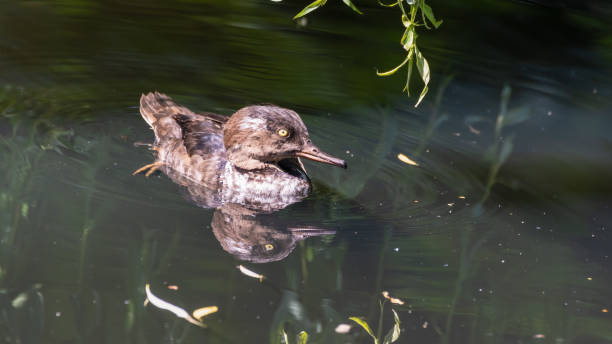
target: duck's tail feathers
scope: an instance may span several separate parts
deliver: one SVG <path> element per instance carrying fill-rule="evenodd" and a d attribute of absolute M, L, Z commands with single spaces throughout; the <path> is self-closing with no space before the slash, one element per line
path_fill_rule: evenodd
<path fill-rule="evenodd" d="M 155 123 L 159 120 L 165 117 L 180 114 L 188 115 L 193 113 L 188 109 L 177 104 L 168 96 L 157 91 L 142 95 L 140 101 L 140 111 L 142 118 L 155 130 Z"/>

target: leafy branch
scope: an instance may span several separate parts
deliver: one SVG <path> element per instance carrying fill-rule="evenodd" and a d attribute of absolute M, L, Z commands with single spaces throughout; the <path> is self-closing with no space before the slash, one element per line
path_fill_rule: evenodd
<path fill-rule="evenodd" d="M 294 20 L 306 15 L 307 14 L 321 7 L 326 4 L 327 0 L 317 0 L 306 6 L 303 10 L 293 17 Z M 352 2 L 351 0 L 342 0 L 346 5 L 359 14 L 363 14 Z"/>
<path fill-rule="evenodd" d="M 413 67 L 413 62 L 416 66 L 419 74 L 424 85 L 415 106 L 416 108 L 428 92 L 428 86 L 430 79 L 430 70 L 429 63 L 418 48 L 416 42 L 418 36 L 415 29 L 419 26 L 423 26 L 427 29 L 431 29 L 430 24 L 437 29 L 444 21 L 436 19 L 432 9 L 424 0 L 397 0 L 391 3 L 385 3 L 381 0 L 377 0 L 380 5 L 386 7 L 398 7 L 401 11 L 401 17 L 402 23 L 405 29 L 400 41 L 401 45 L 407 54 L 406 58 L 396 67 L 386 72 L 377 72 L 377 75 L 383 77 L 392 75 L 407 65 L 407 76 L 406 83 L 402 91 L 410 95 L 410 91 L 409 86 L 412 75 Z M 317 0 L 308 5 L 293 18 L 294 20 L 306 15 L 311 12 L 326 4 L 327 0 Z M 362 15 L 362 12 L 349 0 L 342 0 L 345 4 L 356 12 Z M 418 13 L 421 18 L 419 23 Z"/>

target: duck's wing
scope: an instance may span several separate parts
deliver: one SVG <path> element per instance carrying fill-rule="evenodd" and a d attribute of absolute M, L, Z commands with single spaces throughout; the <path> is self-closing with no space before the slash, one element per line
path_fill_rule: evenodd
<path fill-rule="evenodd" d="M 182 132 L 182 140 L 187 152 L 190 156 L 199 155 L 205 158 L 211 157 L 214 155 L 224 154 L 225 150 L 223 143 L 223 137 L 222 132 L 225 121 L 221 122 L 220 119 L 225 117 L 220 115 L 207 113 L 205 114 L 199 114 L 189 115 L 179 114 L 172 116 L 180 127 Z"/>
<path fill-rule="evenodd" d="M 201 113 L 197 114 L 187 108 L 175 103 L 169 96 L 158 92 L 152 92 L 141 96 L 140 103 L 140 113 L 145 120 L 153 129 L 156 135 L 157 142 L 161 144 L 172 141 L 182 140 L 189 155 L 199 154 L 205 157 L 209 157 L 213 154 L 224 153 L 222 135 L 223 127 L 227 121 L 228 117 L 213 113 Z"/>

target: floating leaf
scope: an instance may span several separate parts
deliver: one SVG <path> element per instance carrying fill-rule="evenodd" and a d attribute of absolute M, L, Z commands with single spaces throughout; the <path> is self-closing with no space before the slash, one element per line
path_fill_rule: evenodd
<path fill-rule="evenodd" d="M 207 306 L 209 307 L 205 307 L 197 309 L 192 312 L 193 317 L 201 321 L 202 319 L 203 318 L 218 311 L 218 307 L 216 306 Z"/>
<path fill-rule="evenodd" d="M 338 325 L 337 326 L 334 331 L 337 333 L 341 334 L 345 334 L 349 332 L 352 326 L 348 324 L 342 323 Z"/>
<path fill-rule="evenodd" d="M 404 303 L 401 299 L 392 297 L 390 295 L 387 291 L 383 291 L 382 294 L 384 298 L 388 300 L 392 303 L 395 304 L 403 305 Z M 400 153 L 397 157 L 402 161 L 412 165 L 418 166 L 418 164 L 410 159 L 408 158 L 404 155 Z M 407 159 L 411 162 L 407 162 L 403 160 L 403 158 Z"/>
<path fill-rule="evenodd" d="M 177 317 L 182 318 L 195 325 L 201 327 L 206 328 L 206 325 L 196 320 L 189 315 L 188 312 L 181 308 L 163 300 L 154 295 L 150 290 L 150 285 L 146 283 L 145 287 L 145 291 L 148 299 L 151 304 L 157 307 L 174 313 Z"/>
<path fill-rule="evenodd" d="M 351 0 L 343 0 L 344 3 L 354 11 L 358 13 L 359 14 L 363 14 L 352 2 Z"/>
<path fill-rule="evenodd" d="M 401 161 L 407 164 L 414 166 L 419 166 L 419 164 L 405 155 L 401 153 L 397 155 L 397 158 Z M 397 299 L 389 297 L 387 292 L 387 296 L 384 297 L 388 299 L 392 302 Z"/>
<path fill-rule="evenodd" d="M 326 3 L 327 0 L 317 0 L 308 5 L 301 11 L 296 15 L 293 18 L 293 20 L 300 18 L 322 6 Z"/>
<path fill-rule="evenodd" d="M 23 292 L 19 294 L 12 300 L 11 304 L 13 308 L 21 308 L 27 303 L 28 299 L 28 294 L 25 292 Z"/>
<path fill-rule="evenodd" d="M 306 344 L 308 339 L 308 335 L 306 331 L 301 331 L 298 335 L 297 339 L 297 343 L 300 344 Z"/>
<path fill-rule="evenodd" d="M 262 282 L 265 277 L 265 276 L 252 271 L 241 265 L 240 265 L 236 267 L 245 275 L 249 277 L 255 278 Z"/>
<path fill-rule="evenodd" d="M 375 343 L 378 343 L 378 341 L 373 332 L 365 320 L 361 318 L 357 317 L 350 317 L 349 319 L 355 322 L 361 326 L 375 341 Z"/>
<path fill-rule="evenodd" d="M 396 311 L 392 309 L 394 316 L 395 323 L 392 329 L 388 332 L 383 341 L 383 344 L 389 344 L 393 343 L 398 340 L 399 337 L 401 332 L 399 316 L 397 315 Z"/>

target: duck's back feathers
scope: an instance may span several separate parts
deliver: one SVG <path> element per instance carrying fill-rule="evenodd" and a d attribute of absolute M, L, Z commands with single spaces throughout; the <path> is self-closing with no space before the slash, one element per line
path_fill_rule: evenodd
<path fill-rule="evenodd" d="M 150 92 L 150 93 L 142 95 L 140 101 L 140 112 L 145 121 L 153 128 L 155 128 L 155 124 L 161 119 L 165 117 L 171 117 L 177 114 L 191 115 L 194 114 L 191 110 L 176 104 L 171 98 L 164 94 L 157 92 Z"/>
<path fill-rule="evenodd" d="M 203 113 L 197 114 L 186 108 L 175 103 L 171 98 L 164 94 L 157 92 L 151 92 L 141 96 L 140 103 L 140 112 L 142 116 L 155 132 L 157 142 L 167 140 L 183 140 L 186 147 L 190 155 L 200 153 L 209 153 L 211 149 L 222 149 L 222 132 L 224 124 L 227 122 L 228 118 L 224 116 L 212 113 Z M 221 147 L 217 146 L 217 139 L 221 139 Z"/>

